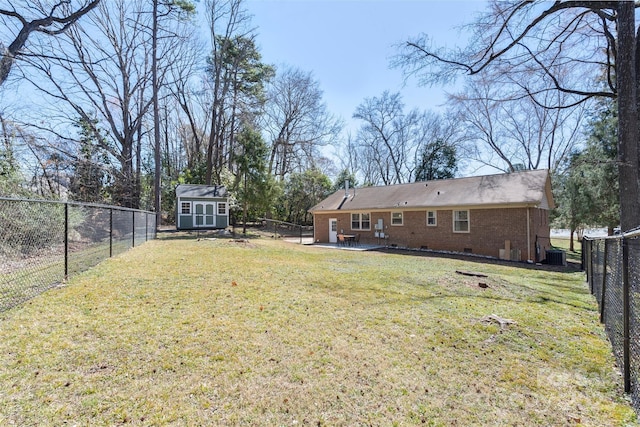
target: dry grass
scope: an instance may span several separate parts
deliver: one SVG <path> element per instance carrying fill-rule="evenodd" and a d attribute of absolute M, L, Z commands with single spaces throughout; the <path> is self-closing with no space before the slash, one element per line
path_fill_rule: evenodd
<path fill-rule="evenodd" d="M 151 242 L 103 263 L 73 280 L 68 286 L 50 291 L 21 307 L 3 313 L 0 322 L 0 424 L 33 425 L 347 425 L 567 425 L 616 426 L 634 423 L 635 415 L 622 396 L 609 345 L 598 322 L 597 309 L 579 273 L 560 273 L 447 259 L 311 248 L 263 239 L 242 241 L 163 239 Z M 490 313 L 516 321 L 503 329 L 495 322 L 482 320 Z M 481 271 L 490 277 L 481 278 L 457 275 L 454 270 Z"/>

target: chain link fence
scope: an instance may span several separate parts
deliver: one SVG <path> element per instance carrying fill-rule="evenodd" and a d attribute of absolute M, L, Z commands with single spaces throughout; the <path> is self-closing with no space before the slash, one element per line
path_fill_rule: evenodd
<path fill-rule="evenodd" d="M 301 244 L 306 241 L 313 242 L 314 232 L 313 226 L 307 226 L 269 219 L 261 219 L 259 229 L 266 233 L 271 233 L 272 237 L 293 240 L 298 240 Z"/>
<path fill-rule="evenodd" d="M 640 230 L 617 236 L 602 238 L 583 238 L 583 263 L 590 289 L 599 304 L 601 321 L 605 324 L 605 329 L 612 344 L 613 352 L 623 375 L 625 392 L 630 393 L 635 410 L 640 413 L 640 251 Z"/>
<path fill-rule="evenodd" d="M 9 309 L 61 283 L 71 275 L 87 270 L 107 258 L 116 255 L 156 237 L 156 213 L 102 205 L 5 198 L 0 198 L 0 312 Z"/>

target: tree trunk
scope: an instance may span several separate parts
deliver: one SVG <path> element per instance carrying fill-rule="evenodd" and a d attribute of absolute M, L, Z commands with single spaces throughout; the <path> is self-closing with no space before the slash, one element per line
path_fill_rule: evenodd
<path fill-rule="evenodd" d="M 570 252 L 574 252 L 574 240 L 573 235 L 574 237 L 575 228 L 572 227 L 570 230 L 570 241 L 569 250 Z"/>
<path fill-rule="evenodd" d="M 637 96 L 636 65 L 635 3 L 621 0 L 618 4 L 618 54 L 616 62 L 616 71 L 619 117 L 618 128 L 619 136 L 619 170 L 620 202 L 621 210 L 620 219 L 622 232 L 639 226 L 640 216 L 640 199 L 638 177 L 638 101 Z"/>
<path fill-rule="evenodd" d="M 246 175 L 247 171 L 244 171 L 244 199 L 245 199 L 243 203 L 243 234 L 246 235 L 246 229 L 248 214 L 247 194 L 247 177 Z"/>
<path fill-rule="evenodd" d="M 161 157 L 159 105 L 158 100 L 159 83 L 158 80 L 158 62 L 157 55 L 158 33 L 158 0 L 153 0 L 153 11 L 152 42 L 152 76 L 153 116 L 154 138 L 154 207 L 156 215 L 156 230 L 161 224 Z"/>
<path fill-rule="evenodd" d="M 142 181 L 142 169 L 141 165 L 142 161 L 142 140 L 143 136 L 141 126 L 138 131 L 138 135 L 136 147 L 136 153 L 134 183 L 134 204 L 137 210 L 141 208 Z M 145 209 L 149 209 L 146 206 Z"/>
<path fill-rule="evenodd" d="M 207 148 L 206 162 L 205 185 L 211 185 L 212 180 L 213 164 L 213 149 L 215 141 L 213 130 L 215 127 L 215 110 L 214 110 L 212 122 L 212 128 Z"/>

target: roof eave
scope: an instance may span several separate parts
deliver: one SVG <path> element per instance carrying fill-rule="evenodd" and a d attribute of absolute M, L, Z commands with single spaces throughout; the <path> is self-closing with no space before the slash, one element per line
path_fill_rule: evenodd
<path fill-rule="evenodd" d="M 358 207 L 350 209 L 340 209 L 336 208 L 330 209 L 317 209 L 309 210 L 310 213 L 340 213 L 366 211 L 372 212 L 389 211 L 408 211 L 431 210 L 444 210 L 467 209 L 490 209 L 513 208 L 539 208 L 542 202 L 536 201 L 528 201 L 530 202 L 508 203 L 478 204 L 433 205 L 416 205 L 398 206 L 376 207 Z"/>

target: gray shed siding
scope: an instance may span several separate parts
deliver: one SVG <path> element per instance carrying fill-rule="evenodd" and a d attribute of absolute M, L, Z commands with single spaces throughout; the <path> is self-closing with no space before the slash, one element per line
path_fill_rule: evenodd
<path fill-rule="evenodd" d="M 228 200 L 225 198 L 212 199 L 194 198 L 179 198 L 177 204 L 177 217 L 176 224 L 178 230 L 199 229 L 221 229 L 225 228 L 229 225 L 228 210 Z M 184 212 L 186 203 L 189 207 L 189 213 Z M 224 215 L 218 212 L 223 209 Z M 219 205 L 224 204 L 224 207 Z"/>
<path fill-rule="evenodd" d="M 181 230 L 210 229 L 225 229 L 229 224 L 229 206 L 225 187 L 186 185 L 179 185 L 176 189 L 176 229 Z"/>

